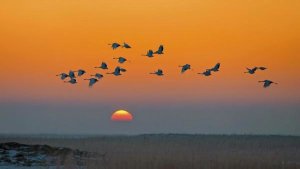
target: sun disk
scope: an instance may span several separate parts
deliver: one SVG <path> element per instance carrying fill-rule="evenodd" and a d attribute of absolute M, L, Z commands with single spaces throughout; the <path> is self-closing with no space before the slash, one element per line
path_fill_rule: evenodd
<path fill-rule="evenodd" d="M 111 119 L 113 121 L 132 121 L 133 119 L 133 118 L 132 114 L 127 111 L 123 110 L 118 110 L 116 111 L 112 114 Z"/>

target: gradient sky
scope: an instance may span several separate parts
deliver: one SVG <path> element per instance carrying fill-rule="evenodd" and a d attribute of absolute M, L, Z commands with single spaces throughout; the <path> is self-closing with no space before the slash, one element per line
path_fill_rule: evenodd
<path fill-rule="evenodd" d="M 100 1 L 96 0 L 68 0 L 64 1 L 52 0 L 1 0 L 0 5 L 0 124 L 0 133 L 110 134 L 165 133 L 171 132 L 176 133 L 274 134 L 287 134 L 300 135 L 300 76 L 299 72 L 300 60 L 300 0 L 249 0 L 245 1 L 235 0 L 224 1 L 220 0 L 147 0 L 143 1 L 129 0 Z M 101 61 L 106 61 L 111 68 L 118 65 L 112 57 L 124 56 L 132 61 L 123 65 L 128 70 L 123 76 L 117 77 L 107 75 L 92 88 L 87 88 L 87 82 L 80 79 L 77 85 L 65 84 L 54 75 L 81 68 L 87 70 L 89 75 L 98 71 L 92 67 L 99 65 Z M 126 109 L 134 115 L 134 121 L 130 123 L 118 123 L 110 121 L 110 115 L 117 109 Z M 151 59 L 141 56 L 149 49 L 156 49 L 161 44 L 165 44 L 165 54 Z M 221 70 L 210 77 L 205 77 L 195 74 L 213 66 L 217 62 L 221 62 Z M 107 44 L 113 42 L 127 42 L 134 48 L 112 50 Z M 245 67 L 264 66 L 270 68 L 253 75 L 244 74 Z M 280 84 L 264 90 L 257 81 L 267 79 L 275 81 Z M 180 75 L 178 66 L 189 62 L 194 70 Z M 162 77 L 152 76 L 148 73 L 162 67 L 166 75 Z"/>

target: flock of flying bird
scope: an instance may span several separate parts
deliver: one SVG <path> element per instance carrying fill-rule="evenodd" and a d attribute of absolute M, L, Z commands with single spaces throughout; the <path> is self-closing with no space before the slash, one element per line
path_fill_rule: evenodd
<path fill-rule="evenodd" d="M 85 70 L 80 69 L 76 71 L 74 71 L 70 70 L 68 74 L 66 73 L 61 73 L 55 76 L 59 76 L 61 80 L 66 80 L 64 79 L 68 78 L 70 79 L 67 81 L 63 81 L 66 83 L 76 84 L 77 82 L 76 78 L 86 74 Z M 152 49 L 148 50 L 146 54 L 141 56 L 146 56 L 150 58 L 154 57 L 155 54 L 160 55 L 164 54 L 164 45 L 159 45 L 158 50 L 154 52 Z M 96 83 L 102 78 L 105 76 L 101 75 L 103 74 L 97 73 L 93 75 L 89 75 L 93 78 L 89 78 L 83 79 L 89 81 L 89 86 L 91 87 Z M 201 74 L 205 76 L 208 76 L 212 75 L 212 72 L 218 72 L 220 68 L 220 63 L 217 63 L 213 68 L 207 69 L 203 72 L 197 74 Z M 115 50 L 120 47 L 121 47 L 128 49 L 132 47 L 128 44 L 124 42 L 123 45 L 115 42 L 111 44 L 109 44 L 113 50 Z M 119 66 L 117 66 L 114 70 L 113 72 L 109 72 L 106 74 L 112 74 L 116 76 L 120 76 L 122 72 L 126 72 L 126 69 L 123 68 Z M 261 70 L 263 71 L 267 69 L 266 67 L 255 67 L 251 69 L 249 67 L 245 73 L 254 74 L 257 70 Z M 262 83 L 265 88 L 269 87 L 272 84 L 277 84 L 277 83 L 270 80 L 265 80 L 261 81 L 257 81 L 261 83 Z M 192 69 L 190 64 L 185 64 L 179 66 L 181 69 L 181 73 L 183 73 L 190 69 Z M 119 64 L 122 64 L 126 62 L 130 62 L 124 57 L 118 57 L 112 59 L 116 59 Z M 108 70 L 108 66 L 105 62 L 102 62 L 100 65 L 93 68 L 99 68 L 104 70 Z M 164 74 L 162 69 L 159 69 L 155 71 L 150 73 L 150 74 L 154 74 L 158 76 L 163 76 Z"/>

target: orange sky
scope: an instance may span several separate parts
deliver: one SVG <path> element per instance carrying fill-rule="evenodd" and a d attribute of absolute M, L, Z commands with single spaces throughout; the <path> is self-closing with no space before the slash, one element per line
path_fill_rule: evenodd
<path fill-rule="evenodd" d="M 47 1 L 35 0 L 2 0 L 0 4 L 0 58 L 0 88 L 1 92 L 0 101 L 5 102 L 15 101 L 20 102 L 34 101 L 49 102 L 98 102 L 98 101 L 115 103 L 148 101 L 155 102 L 166 102 L 170 101 L 181 102 L 213 101 L 226 102 L 236 101 L 247 102 L 263 102 L 267 100 L 274 102 L 299 102 L 300 98 L 299 86 L 300 82 L 299 72 L 300 60 L 299 56 L 300 50 L 300 0 L 255 0 L 249 1 L 231 0 L 227 1 L 219 0 L 163 0 L 140 1 L 136 0 L 116 0 L 112 1 L 86 0 Z M 120 77 L 106 76 L 91 89 L 87 87 L 87 83 L 81 79 L 76 87 L 63 83 L 54 74 L 82 68 L 91 73 L 97 72 L 92 68 L 102 61 L 108 62 L 109 66 L 117 66 L 112 57 L 123 56 L 132 61 L 123 65 L 129 71 Z M 165 44 L 165 54 L 151 59 L 141 56 L 149 49 L 156 49 L 161 44 Z M 221 71 L 208 78 L 195 74 L 213 66 L 217 62 L 221 62 Z M 107 44 L 115 41 L 120 42 L 128 42 L 134 48 L 127 50 L 123 49 L 111 50 Z M 253 76 L 244 74 L 245 67 L 264 66 L 270 68 Z M 280 84 L 265 90 L 256 81 L 267 79 L 276 81 Z M 189 62 L 195 70 L 182 75 L 179 72 L 178 66 Z M 164 69 L 166 77 L 157 77 L 147 74 L 158 68 Z"/>

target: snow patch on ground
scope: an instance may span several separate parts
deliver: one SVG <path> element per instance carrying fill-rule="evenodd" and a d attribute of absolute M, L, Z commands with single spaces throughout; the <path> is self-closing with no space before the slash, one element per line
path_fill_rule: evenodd
<path fill-rule="evenodd" d="M 90 159 L 97 158 L 100 154 L 83 151 L 80 150 L 61 147 L 54 147 L 47 145 L 30 145 L 22 144 L 14 142 L 9 142 L 5 143 L 0 143 L 0 169 L 55 169 L 63 169 L 57 166 L 63 166 L 67 160 L 71 160 L 77 165 L 76 169 L 83 168 L 86 166 L 86 161 Z"/>
<path fill-rule="evenodd" d="M 20 166 L 0 166 L 0 169 L 63 169 L 63 167 L 57 168 L 59 167 L 53 166 L 34 166 L 30 167 Z"/>

